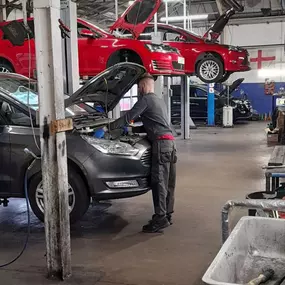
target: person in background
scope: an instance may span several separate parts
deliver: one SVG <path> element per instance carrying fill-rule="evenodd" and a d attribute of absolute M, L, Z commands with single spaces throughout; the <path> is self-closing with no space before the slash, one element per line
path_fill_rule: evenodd
<path fill-rule="evenodd" d="M 131 121 L 141 117 L 148 138 L 152 145 L 152 155 L 151 182 L 154 210 L 154 214 L 148 224 L 144 225 L 142 231 L 148 233 L 153 233 L 158 232 L 172 224 L 172 215 L 174 211 L 174 198 L 176 179 L 176 164 L 177 160 L 175 140 L 170 126 L 168 122 L 167 108 L 163 99 L 158 97 L 154 92 L 154 79 L 150 74 L 145 74 L 140 78 L 138 83 L 139 95 L 139 99 L 132 109 L 127 112 L 120 118 L 111 123 L 109 127 L 111 131 L 129 125 Z"/>

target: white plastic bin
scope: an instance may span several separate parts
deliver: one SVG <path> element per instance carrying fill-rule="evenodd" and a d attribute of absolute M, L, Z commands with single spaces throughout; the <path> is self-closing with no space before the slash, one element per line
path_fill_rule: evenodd
<path fill-rule="evenodd" d="M 213 285 L 244 284 L 257 277 L 261 273 L 264 268 L 271 268 L 275 271 L 274 281 L 280 278 L 285 275 L 285 220 L 259 217 L 243 217 L 236 226 L 210 266 L 203 277 L 203 282 Z M 267 281 L 266 285 L 269 285 L 274 282 Z"/>

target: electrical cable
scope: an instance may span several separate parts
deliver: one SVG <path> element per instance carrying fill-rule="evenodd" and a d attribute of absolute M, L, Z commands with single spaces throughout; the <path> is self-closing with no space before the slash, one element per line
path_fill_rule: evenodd
<path fill-rule="evenodd" d="M 104 76 L 104 81 L 106 85 L 106 100 L 105 104 L 106 112 L 107 118 L 108 116 L 108 91 L 109 93 L 108 87 L 108 83 L 105 77 Z M 110 118 L 108 121 L 108 129 L 110 132 Z"/>
<path fill-rule="evenodd" d="M 30 215 L 30 207 L 28 193 L 28 173 L 32 168 L 37 159 L 41 159 L 38 157 L 28 149 L 24 149 L 24 151 L 28 154 L 32 155 L 33 159 L 33 160 L 29 165 L 25 172 L 24 181 L 24 188 L 25 196 L 27 211 L 27 232 L 25 241 L 22 249 L 18 255 L 15 258 L 8 262 L 4 264 L 0 265 L 0 269 L 6 267 L 10 265 L 19 259 L 23 254 L 27 247 L 30 235 L 31 228 Z M 31 124 L 34 140 L 36 147 L 37 147 L 39 151 L 40 149 L 36 140 L 36 137 L 33 122 L 30 106 L 29 101 L 30 94 L 31 80 L 31 48 L 30 37 L 28 29 L 27 28 L 28 46 L 29 52 L 29 57 L 28 62 L 29 60 L 28 74 L 29 72 L 28 79 L 28 95 L 27 102 L 29 113 Z"/>
<path fill-rule="evenodd" d="M 30 221 L 30 211 L 28 195 L 28 173 L 31 168 L 36 160 L 35 158 L 31 164 L 30 164 L 25 173 L 24 184 L 25 195 L 27 210 L 27 232 L 25 242 L 23 247 L 21 251 L 15 258 L 8 262 L 4 264 L 0 265 L 0 268 L 6 267 L 6 266 L 10 265 L 19 259 L 22 255 L 26 249 L 27 247 L 30 235 L 30 230 L 31 226 Z"/>
<path fill-rule="evenodd" d="M 35 132 L 34 124 L 31 112 L 29 101 L 30 97 L 31 81 L 31 66 L 32 68 L 31 59 L 32 55 L 31 54 L 31 46 L 29 33 L 27 33 L 28 37 L 28 52 L 29 56 L 28 61 L 29 61 L 28 66 L 28 97 L 27 99 L 29 114 L 31 125 L 33 136 L 34 141 L 37 148 L 40 152 L 40 148 L 37 142 Z M 39 105 L 39 102 L 38 103 Z"/>

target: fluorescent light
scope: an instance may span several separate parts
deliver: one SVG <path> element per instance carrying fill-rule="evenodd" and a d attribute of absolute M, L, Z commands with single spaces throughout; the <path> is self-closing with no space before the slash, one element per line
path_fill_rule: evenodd
<path fill-rule="evenodd" d="M 163 17 L 159 19 L 161 20 L 159 21 L 166 22 L 167 19 L 169 23 L 170 22 L 177 22 L 184 21 L 185 17 L 183 16 L 174 16 L 172 17 L 167 17 L 169 18 Z M 186 16 L 186 20 L 204 20 L 208 18 L 208 14 L 198 14 L 196 15 Z"/>
<path fill-rule="evenodd" d="M 261 77 L 270 77 L 268 78 L 274 77 L 285 76 L 285 69 L 261 69 L 259 70 L 258 71 L 258 76 Z"/>

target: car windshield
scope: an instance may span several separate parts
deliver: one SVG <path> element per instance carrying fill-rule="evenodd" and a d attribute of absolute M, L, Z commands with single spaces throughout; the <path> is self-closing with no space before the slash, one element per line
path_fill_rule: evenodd
<path fill-rule="evenodd" d="M 2 79 L 0 76 L 0 90 L 5 93 L 8 94 L 27 106 L 36 111 L 38 110 L 39 106 L 38 100 L 37 85 L 37 81 L 31 81 L 31 84 L 27 79 L 11 78 L 3 77 Z M 70 117 L 83 114 L 89 113 L 84 109 L 78 105 L 74 104 L 66 109 L 66 117 Z"/>

